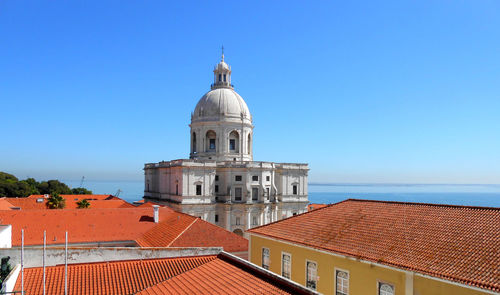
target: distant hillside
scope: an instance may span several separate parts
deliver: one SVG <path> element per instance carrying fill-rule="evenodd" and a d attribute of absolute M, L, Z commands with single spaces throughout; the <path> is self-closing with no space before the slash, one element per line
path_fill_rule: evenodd
<path fill-rule="evenodd" d="M 51 194 L 55 193 L 62 194 L 92 194 L 92 191 L 80 187 L 71 189 L 68 185 L 57 180 L 51 180 L 39 182 L 32 178 L 28 178 L 24 180 L 20 180 L 12 174 L 0 172 L 0 197 L 26 197 L 33 194 Z"/>

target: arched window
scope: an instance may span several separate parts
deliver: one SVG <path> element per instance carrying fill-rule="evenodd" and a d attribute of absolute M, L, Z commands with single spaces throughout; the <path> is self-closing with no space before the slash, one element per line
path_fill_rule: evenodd
<path fill-rule="evenodd" d="M 232 153 L 238 153 L 239 151 L 239 135 L 237 131 L 235 130 L 233 130 L 229 135 L 229 152 Z"/>
<path fill-rule="evenodd" d="M 195 153 L 197 152 L 197 149 L 196 144 L 197 146 L 196 138 L 196 134 L 197 133 L 193 132 L 192 137 L 192 152 Z"/>
<path fill-rule="evenodd" d="M 394 287 L 392 285 L 385 283 L 379 283 L 379 295 L 394 295 Z"/>
<path fill-rule="evenodd" d="M 224 74 L 223 78 L 224 76 L 224 82 L 226 82 L 226 74 Z"/>
<path fill-rule="evenodd" d="M 216 135 L 215 131 L 211 130 L 208 130 L 206 134 L 206 151 L 209 152 L 215 152 L 216 150 Z"/>
<path fill-rule="evenodd" d="M 222 77 L 221 73 L 220 75 L 219 73 L 218 80 L 220 83 L 222 80 L 221 76 Z"/>
<path fill-rule="evenodd" d="M 306 268 L 307 273 L 306 274 L 306 287 L 310 288 L 311 289 L 316 290 L 317 286 L 317 262 L 307 261 Z"/>
<path fill-rule="evenodd" d="M 247 153 L 250 154 L 251 154 L 251 145 L 252 143 L 251 138 L 251 134 L 248 135 L 247 146 Z"/>
<path fill-rule="evenodd" d="M 339 295 L 348 295 L 349 293 L 349 275 L 346 271 L 336 270 L 336 294 Z"/>

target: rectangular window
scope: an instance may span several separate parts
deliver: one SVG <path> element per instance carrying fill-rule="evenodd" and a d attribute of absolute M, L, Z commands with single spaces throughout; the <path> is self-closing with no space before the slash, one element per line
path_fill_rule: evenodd
<path fill-rule="evenodd" d="M 284 253 L 282 255 L 282 276 L 289 279 L 291 278 L 291 258 L 290 254 Z"/>
<path fill-rule="evenodd" d="M 266 176 L 266 181 L 270 181 L 270 176 Z"/>
<path fill-rule="evenodd" d="M 240 225 L 240 217 L 236 217 L 235 221 L 236 219 L 236 225 Z"/>
<path fill-rule="evenodd" d="M 252 177 L 252 181 L 258 181 L 259 179 L 260 178 L 256 175 L 255 175 L 253 176 Z"/>
<path fill-rule="evenodd" d="M 215 185 L 215 193 L 218 193 L 219 191 L 219 186 L 217 185 Z"/>
<path fill-rule="evenodd" d="M 201 195 L 202 193 L 202 185 L 196 185 L 196 195 Z"/>
<path fill-rule="evenodd" d="M 235 181 L 242 181 L 242 176 L 240 175 L 236 175 L 235 177 Z"/>
<path fill-rule="evenodd" d="M 348 295 L 349 291 L 349 276 L 348 272 L 337 270 L 336 271 L 336 295 Z"/>
<path fill-rule="evenodd" d="M 217 175 L 215 175 L 215 181 L 219 181 L 219 176 Z"/>
<path fill-rule="evenodd" d="M 224 81 L 225 83 L 226 81 L 226 74 L 223 75 Z"/>
<path fill-rule="evenodd" d="M 252 225 L 258 225 L 258 218 L 255 216 L 253 216 L 252 221 Z"/>
<path fill-rule="evenodd" d="M 235 139 L 230 139 L 229 142 L 229 147 L 231 151 L 234 151 L 235 149 Z"/>
<path fill-rule="evenodd" d="M 293 185 L 293 195 L 297 195 L 298 191 L 298 186 L 297 185 Z"/>
<path fill-rule="evenodd" d="M 383 283 L 379 282 L 378 289 L 378 294 L 381 295 L 394 295 L 394 286 L 386 283 Z"/>
<path fill-rule="evenodd" d="M 210 139 L 209 142 L 209 149 L 211 150 L 215 150 L 216 146 L 216 144 L 215 139 Z"/>
<path fill-rule="evenodd" d="M 219 220 L 218 216 L 219 215 L 215 214 L 215 222 L 218 222 Z"/>
<path fill-rule="evenodd" d="M 317 286 L 317 265 L 316 263 L 311 261 L 307 261 L 306 268 L 307 273 L 306 276 L 307 281 L 306 282 L 306 287 L 307 287 L 311 289 L 316 290 Z"/>
<path fill-rule="evenodd" d="M 266 188 L 266 195 L 268 201 L 270 198 L 270 188 Z"/>
<path fill-rule="evenodd" d="M 252 199 L 253 201 L 257 201 L 258 199 L 259 189 L 257 188 L 252 188 Z"/>
<path fill-rule="evenodd" d="M 235 188 L 235 201 L 241 201 L 242 199 L 242 189 L 240 188 Z"/>
<path fill-rule="evenodd" d="M 267 248 L 262 248 L 262 267 L 265 269 L 269 270 L 270 254 L 270 250 Z"/>

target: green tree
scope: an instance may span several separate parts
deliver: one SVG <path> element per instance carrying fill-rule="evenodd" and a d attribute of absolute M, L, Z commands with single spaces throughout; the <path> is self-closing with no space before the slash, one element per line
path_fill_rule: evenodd
<path fill-rule="evenodd" d="M 0 197 L 11 197 L 22 196 L 18 194 L 18 179 L 13 175 L 8 173 L 2 172 L 0 172 Z"/>
<path fill-rule="evenodd" d="M 92 194 L 92 191 L 86 189 L 81 187 L 77 187 L 79 188 L 74 188 L 70 191 L 72 191 L 72 194 L 76 194 L 80 195 L 87 194 Z"/>
<path fill-rule="evenodd" d="M 51 194 L 55 193 L 60 194 L 70 194 L 72 193 L 70 188 L 65 184 L 57 180 L 50 180 L 48 181 L 44 181 L 39 184 L 38 189 L 41 194 Z"/>
<path fill-rule="evenodd" d="M 83 200 L 77 202 L 76 205 L 77 203 L 77 208 L 80 209 L 85 209 L 89 208 L 91 204 L 90 203 L 87 199 L 83 199 Z"/>
<path fill-rule="evenodd" d="M 41 184 L 38 182 L 33 178 L 28 178 L 24 180 L 21 181 L 24 182 L 28 185 L 30 193 L 28 194 L 31 195 L 36 194 L 40 194 L 39 189 L 38 191 L 38 186 Z"/>
<path fill-rule="evenodd" d="M 50 195 L 51 196 L 47 199 L 47 203 L 46 204 L 49 209 L 64 209 L 66 205 L 65 202 L 66 201 L 65 198 L 64 198 L 57 193 L 54 193 Z"/>

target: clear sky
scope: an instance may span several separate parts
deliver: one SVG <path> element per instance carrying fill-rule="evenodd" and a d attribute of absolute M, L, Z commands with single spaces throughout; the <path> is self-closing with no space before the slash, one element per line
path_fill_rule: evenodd
<path fill-rule="evenodd" d="M 310 163 L 310 182 L 431 183 L 500 183 L 500 1 L 290 1 L 27 1 L 5 0 L 0 2 L 0 116 L 2 130 L 0 145 L 0 171 L 12 172 L 20 178 L 57 179 L 140 180 L 144 163 L 189 157 L 189 115 L 212 82 L 212 68 L 220 60 L 220 46 L 225 45 L 226 61 L 232 66 L 234 87 L 246 101 L 254 118 L 254 160 Z"/>

